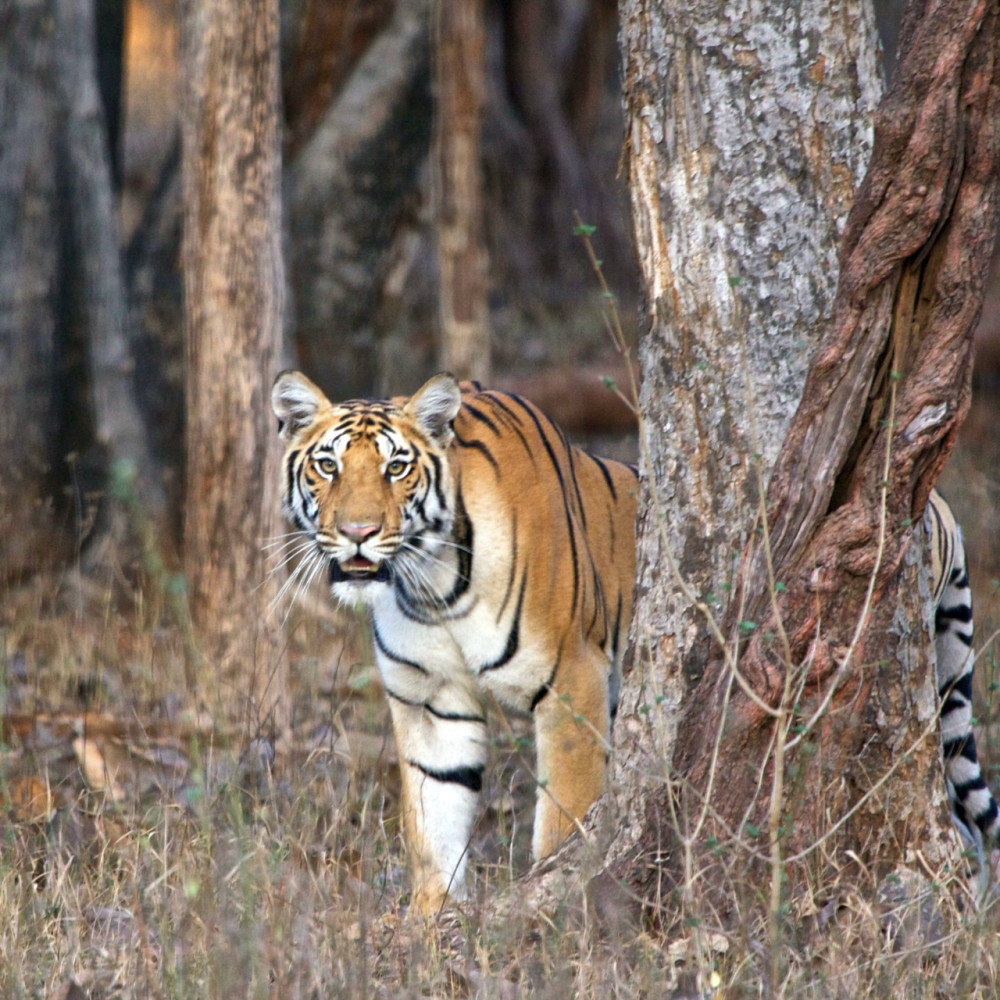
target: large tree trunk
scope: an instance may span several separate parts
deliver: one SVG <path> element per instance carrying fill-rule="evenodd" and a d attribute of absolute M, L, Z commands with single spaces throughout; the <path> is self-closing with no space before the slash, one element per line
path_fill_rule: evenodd
<path fill-rule="evenodd" d="M 439 313 L 442 367 L 461 379 L 469 378 L 490 381 L 490 329 L 487 305 L 487 259 L 483 240 L 480 129 L 485 94 L 483 0 L 436 0 L 435 72 L 434 199 L 436 217 L 439 277 Z"/>
<path fill-rule="evenodd" d="M 878 111 L 873 161 L 846 228 L 839 290 L 829 323 L 831 261 L 808 256 L 815 247 L 833 249 L 837 222 L 823 207 L 846 203 L 857 162 L 814 113 L 834 95 L 872 94 L 870 31 L 864 10 L 811 32 L 821 8 L 798 9 L 803 38 L 788 37 L 791 61 L 718 35 L 672 4 L 669 18 L 639 2 L 625 17 L 634 212 L 649 296 L 651 329 L 643 344 L 643 399 L 652 470 L 640 540 L 639 667 L 628 677 L 616 785 L 656 772 L 657 750 L 673 756 L 675 782 L 632 780 L 626 826 L 608 852 L 612 870 L 647 900 L 666 884 L 688 886 L 696 869 L 720 887 L 731 863 L 771 861 L 771 911 L 781 903 L 781 868 L 797 858 L 796 875 L 813 880 L 851 856 L 875 873 L 904 859 L 916 843 L 931 863 L 941 858 L 943 786 L 919 557 L 903 562 L 912 531 L 968 403 L 971 339 L 997 223 L 1000 141 L 997 11 L 979 0 L 950 0 L 909 9 L 894 85 Z M 755 153 L 766 161 L 742 181 L 726 171 L 728 140 L 716 119 L 738 94 L 756 97 L 755 112 L 738 125 L 738 148 L 778 115 L 765 96 L 790 98 L 767 71 L 785 65 L 805 98 L 791 133 L 776 133 Z M 753 453 L 770 465 L 790 416 L 789 392 L 805 370 L 791 341 L 803 331 L 825 331 L 767 489 L 768 532 L 756 516 L 759 492 Z M 755 182 L 783 176 L 769 157 L 804 168 L 786 202 L 756 196 Z M 756 11 L 744 30 L 784 40 L 785 11 L 773 6 L 771 30 Z M 785 309 L 797 300 L 813 306 L 787 327 Z M 755 267 L 769 262 L 789 276 L 786 285 Z M 715 64 L 731 60 L 725 92 Z M 691 683 L 678 714 L 682 670 Z M 742 239 L 783 225 L 762 243 Z M 756 253 L 756 261 L 732 249 L 733 240 Z M 803 204 L 821 209 L 810 220 L 798 215 Z M 721 631 L 706 634 L 710 610 Z"/>
<path fill-rule="evenodd" d="M 280 120 L 278 112 L 278 0 L 250 7 L 237 0 L 188 0 L 182 12 L 182 77 L 184 226 L 182 255 L 186 314 L 187 372 L 187 447 L 184 558 L 193 616 L 205 651 L 214 661 L 213 677 L 220 671 L 227 703 L 232 705 L 232 686 L 254 711 L 266 711 L 286 693 L 281 658 L 268 640 L 266 569 L 262 547 L 276 524 L 278 444 L 270 416 L 269 393 L 281 354 L 284 278 L 281 253 L 280 198 Z"/>
<path fill-rule="evenodd" d="M 927 728 L 927 643 L 918 626 L 920 590 L 900 569 L 912 532 L 969 405 L 973 337 L 997 226 L 1000 186 L 1000 23 L 995 5 L 956 0 L 935 6 L 911 6 L 903 26 L 898 74 L 877 115 L 874 157 L 845 232 L 841 277 L 834 314 L 809 373 L 801 405 L 791 425 L 769 484 L 770 554 L 757 545 L 748 550 L 740 577 L 740 613 L 761 624 L 744 650 L 740 667 L 759 697 L 776 707 L 785 682 L 767 638 L 780 621 L 787 638 L 786 659 L 801 666 L 806 694 L 831 698 L 816 736 L 819 753 L 802 768 L 803 804 L 814 815 L 844 816 L 881 779 L 904 745 L 915 747 L 858 822 L 846 824 L 835 843 L 849 844 L 869 866 L 896 862 L 908 842 L 921 843 L 928 858 L 940 813 L 939 743 Z M 761 737 L 773 728 L 735 692 L 719 761 L 762 760 Z M 803 822 L 789 846 L 800 849 L 821 831 Z M 723 818 L 747 807 L 742 803 L 717 802 Z M 691 762 L 690 775 L 698 785 L 705 766 Z M 771 573 L 786 588 L 772 600 Z M 789 722 L 799 726 L 810 710 L 808 705 Z M 694 724 L 711 728 L 712 709 Z M 873 829 L 872 814 L 881 818 L 883 830 Z M 836 783 L 820 780 L 825 773 L 838 775 Z"/>
<path fill-rule="evenodd" d="M 643 435 L 650 469 L 639 533 L 637 606 L 635 628 L 637 667 L 625 682 L 613 787 L 626 823 L 612 850 L 627 853 L 645 829 L 644 802 L 635 792 L 648 782 L 657 787 L 669 754 L 685 678 L 697 678 L 714 650 L 709 625 L 695 601 L 706 601 L 713 615 L 725 604 L 737 556 L 751 529 L 761 487 L 799 398 L 810 350 L 832 304 L 836 285 L 838 238 L 869 151 L 871 114 L 880 93 L 871 5 L 859 0 L 844 10 L 821 3 L 740 5 L 736 24 L 711 5 L 637 2 L 622 8 L 622 44 L 625 69 L 629 178 L 638 251 L 648 300 L 641 342 Z"/>

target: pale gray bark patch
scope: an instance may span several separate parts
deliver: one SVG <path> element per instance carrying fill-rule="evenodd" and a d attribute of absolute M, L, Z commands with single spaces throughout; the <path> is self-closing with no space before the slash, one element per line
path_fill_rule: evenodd
<path fill-rule="evenodd" d="M 817 327 L 829 314 L 836 286 L 838 238 L 871 145 L 871 114 L 881 93 L 870 5 L 858 2 L 843 8 L 825 3 L 776 5 L 751 2 L 727 5 L 720 14 L 714 4 L 669 5 L 669 14 L 638 16 L 623 12 L 623 44 L 630 53 L 642 44 L 654 56 L 648 63 L 626 66 L 626 79 L 638 82 L 630 101 L 629 138 L 642 198 L 651 199 L 650 211 L 656 257 L 639 252 L 651 294 L 649 321 L 677 349 L 690 337 L 694 346 L 719 346 L 717 357 L 692 357 L 694 363 L 720 364 L 738 399 L 745 395 L 738 381 L 744 366 L 735 335 L 737 320 L 730 283 L 735 281 L 748 343 L 749 371 L 763 453 L 772 458 L 798 397 Z M 672 360 L 671 380 L 691 383 L 693 375 Z"/>

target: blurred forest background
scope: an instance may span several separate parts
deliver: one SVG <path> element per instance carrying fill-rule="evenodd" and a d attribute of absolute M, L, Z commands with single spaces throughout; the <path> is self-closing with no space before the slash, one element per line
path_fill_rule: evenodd
<path fill-rule="evenodd" d="M 32 307 L 5 311 L 0 348 L 7 408 L 0 440 L 15 473 L 0 492 L 0 574 L 8 581 L 79 556 L 97 524 L 109 469 L 93 401 L 110 387 L 126 425 L 145 442 L 176 542 L 181 532 L 184 465 L 184 349 L 177 9 L 173 0 L 102 0 L 97 5 L 97 73 L 101 111 L 86 106 L 88 88 L 53 84 L 36 92 L 37 107 L 6 114 L 3 245 L 19 259 L 6 260 L 0 286 L 11 302 L 35 294 Z M 448 360 L 441 344 L 439 238 L 441 215 L 436 183 L 433 24 L 427 0 L 357 0 L 347 3 L 288 0 L 281 5 L 281 98 L 284 121 L 283 198 L 287 294 L 284 364 L 301 367 L 334 399 L 409 392 Z M 479 102 L 480 205 L 471 207 L 482 228 L 473 235 L 486 259 L 481 324 L 490 338 L 491 368 L 482 358 L 475 375 L 528 394 L 574 435 L 627 435 L 631 416 L 599 382 L 605 373 L 621 379 L 620 363 L 605 332 L 599 285 L 574 234 L 574 211 L 593 226 L 605 276 L 627 318 L 634 317 L 637 283 L 619 167 L 622 138 L 615 4 L 609 0 L 516 0 L 484 3 L 471 90 Z M 89 116 L 104 122 L 119 223 L 117 248 L 97 240 L 85 203 L 99 197 L 59 167 L 62 121 Z M 1000 278 L 995 268 L 978 337 L 977 402 L 965 436 L 973 447 L 990 447 L 1000 369 Z M 90 340 L 98 313 L 85 305 L 84 285 L 118 264 L 99 257 L 119 251 L 127 312 L 117 355 L 101 363 Z M 8 74 L 38 72 L 59 55 L 31 37 L 9 38 Z M 899 5 L 886 3 L 880 13 L 889 72 Z"/>
<path fill-rule="evenodd" d="M 347 4 L 292 0 L 282 5 L 281 36 L 285 245 L 288 294 L 285 364 L 303 368 L 333 399 L 410 391 L 441 366 L 437 314 L 437 256 L 430 156 L 433 128 L 431 8 L 422 0 L 361 0 Z M 518 384 L 576 430 L 624 429 L 628 417 L 591 374 L 610 371 L 597 282 L 573 233 L 573 210 L 597 227 L 606 276 L 628 310 L 637 296 L 622 192 L 616 178 L 621 136 L 614 3 L 489 4 L 485 11 L 482 58 L 484 85 L 481 139 L 483 245 L 489 258 L 487 300 L 495 384 Z M 177 532 L 183 474 L 184 378 L 177 10 L 170 0 L 125 3 L 99 2 L 97 68 L 120 221 L 121 253 L 129 316 L 124 326 L 131 390 Z M 7 576 L 63 561 L 87 538 L 106 471 L 93 412 L 95 370 L 88 352 L 88 316 L 79 314 L 81 257 L 99 252 L 91 234 L 66 232 L 59 199 L 79 197 L 53 169 L 56 137 L 41 141 L 66 110 L 51 106 L 22 138 L 46 162 L 23 175 L 24 190 L 8 192 L 8 207 L 57 260 L 36 271 L 47 284 L 49 314 L 15 329 L 15 316 L 5 319 L 6 391 L 29 397 L 36 427 L 28 440 L 12 424 L 3 445 L 35 470 L 8 506 L 37 503 L 39 495 L 51 498 L 51 520 L 35 546 L 5 551 Z M 33 260 L 24 257 L 5 270 L 9 283 L 32 271 Z"/>
<path fill-rule="evenodd" d="M 285 633 L 294 738 L 275 748 L 246 746 L 263 721 L 232 727 L 225 696 L 206 705 L 184 595 L 186 365 L 183 245 L 181 0 L 96 0 L 96 44 L 75 0 L 18 4 L 19 16 L 0 24 L 0 454 L 0 823 L 14 860 L 0 862 L 0 911 L 21 913 L 19 928 L 0 949 L 0 995 L 6 956 L 40 950 L 29 964 L 81 975 L 80 942 L 68 946 L 63 916 L 77 916 L 100 953 L 100 976 L 114 978 L 117 960 L 169 964 L 183 953 L 202 961 L 211 996 L 247 996 L 252 975 L 229 965 L 202 928 L 217 928 L 228 945 L 246 899 L 269 916 L 245 934 L 248 948 L 281 955 L 307 905 L 323 917 L 309 926 L 334 957 L 403 886 L 399 857 L 382 850 L 393 838 L 394 755 L 368 647 L 321 593 L 302 596 Z M 634 458 L 633 417 L 601 377 L 627 382 L 605 325 L 601 287 L 575 232 L 574 212 L 596 229 L 592 239 L 630 336 L 638 329 L 638 283 L 619 162 L 623 144 L 617 10 L 613 0 L 482 0 L 480 25 L 449 53 L 430 0 L 282 0 L 280 9 L 281 199 L 286 296 L 282 358 L 262 375 L 269 383 L 280 367 L 301 367 L 332 399 L 408 392 L 451 363 L 441 289 L 458 274 L 439 252 L 450 245 L 439 156 L 464 126 L 475 181 L 470 219 L 481 343 L 470 373 L 532 398 L 576 439 L 608 454 Z M 982 639 L 1000 622 L 1000 268 L 995 264 L 979 329 L 973 405 L 941 485 L 965 527 Z M 500 859 L 484 882 L 524 866 L 531 780 L 506 764 L 492 771 L 474 853 Z M 995 663 L 980 666 L 977 715 L 991 724 Z M 899 4 L 877 5 L 890 74 Z M 498 737 L 500 761 L 523 746 L 517 723 Z M 474 62 L 444 76 L 466 88 L 442 89 L 441 66 L 463 52 Z M 139 481 L 123 479 L 112 454 L 134 459 Z M 334 874 L 287 895 L 323 862 Z M 114 818 L 98 806 L 134 802 L 136 812 Z M 34 907 L 29 886 L 48 892 L 48 909 Z M 253 468 L 256 480 L 275 479 L 277 469 Z M 79 856 L 70 893 L 61 878 Z"/>

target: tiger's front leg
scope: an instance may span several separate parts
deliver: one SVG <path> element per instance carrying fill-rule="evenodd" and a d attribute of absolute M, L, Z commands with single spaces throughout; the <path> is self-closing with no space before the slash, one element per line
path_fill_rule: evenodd
<path fill-rule="evenodd" d="M 448 897 L 459 899 L 465 895 L 465 871 L 470 837 L 476 813 L 488 748 L 486 722 L 473 680 L 462 671 L 449 678 L 434 675 L 419 665 L 390 659 L 380 652 L 379 661 L 388 694 L 401 771 L 403 824 L 413 887 L 413 904 L 420 912 L 435 913 Z"/>

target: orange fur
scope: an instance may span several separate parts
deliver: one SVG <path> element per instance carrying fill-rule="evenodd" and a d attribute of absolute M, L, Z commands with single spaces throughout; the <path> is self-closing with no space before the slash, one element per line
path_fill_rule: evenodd
<path fill-rule="evenodd" d="M 568 444 L 561 431 L 528 401 L 439 375 L 409 398 L 332 405 L 304 376 L 285 373 L 276 382 L 273 401 L 287 444 L 285 509 L 328 561 L 336 595 L 371 606 L 377 654 L 390 700 L 403 773 L 404 820 L 418 908 L 430 910 L 462 892 L 466 847 L 485 758 L 485 729 L 480 700 L 484 689 L 508 707 L 534 713 L 539 781 L 532 846 L 536 859 L 556 849 L 603 790 L 610 725 L 631 614 L 637 479 L 632 467 L 594 457 Z"/>

